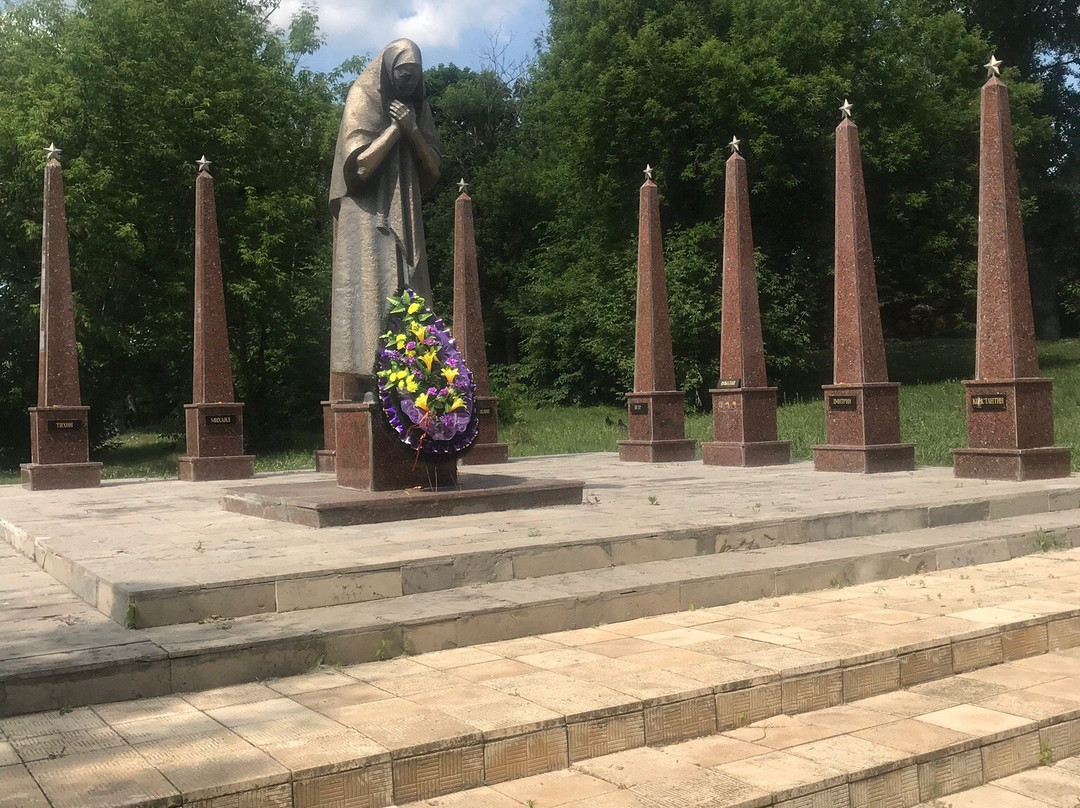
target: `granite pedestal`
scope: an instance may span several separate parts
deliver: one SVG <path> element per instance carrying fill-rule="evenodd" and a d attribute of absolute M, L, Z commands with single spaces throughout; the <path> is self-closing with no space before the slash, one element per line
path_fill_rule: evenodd
<path fill-rule="evenodd" d="M 680 391 L 654 391 L 639 393 L 627 393 L 629 439 L 618 443 L 620 460 L 631 462 L 677 462 L 693 460 L 695 455 L 695 441 L 684 438 L 684 394 Z"/>
<path fill-rule="evenodd" d="M 88 419 L 89 407 L 80 406 L 30 407 L 31 437 L 31 462 L 20 466 L 22 484 L 30 490 L 51 490 L 72 488 L 93 487 L 100 484 L 102 463 L 89 462 Z"/>
<path fill-rule="evenodd" d="M 414 488 L 435 490 L 454 489 L 458 483 L 456 459 L 429 461 L 419 457 L 417 452 L 405 446 L 385 423 L 381 404 L 352 401 L 332 404 L 336 436 L 336 459 L 335 463 L 337 486 L 370 491 L 391 491 Z"/>
<path fill-rule="evenodd" d="M 969 440 L 969 448 L 954 450 L 954 473 L 959 477 L 1017 480 L 1044 479 L 1069 476 L 1071 463 L 1071 451 L 1068 447 L 1054 447 L 1052 380 L 1047 378 L 1005 380 L 998 382 L 984 380 L 964 382 Z"/>
<path fill-rule="evenodd" d="M 498 398 L 493 396 L 478 396 L 475 399 L 479 428 L 476 440 L 468 452 L 462 456 L 461 460 L 464 465 L 495 464 L 509 462 L 509 444 L 498 442 Z"/>
<path fill-rule="evenodd" d="M 750 467 L 790 463 L 790 442 L 777 440 L 776 400 L 777 388 L 772 387 L 754 388 L 728 388 L 712 390 L 714 436 L 721 436 L 726 439 L 702 443 L 702 460 L 707 465 L 735 466 Z"/>
<path fill-rule="evenodd" d="M 192 482 L 249 478 L 253 476 L 255 456 L 243 454 L 243 404 L 234 402 L 185 404 L 185 413 L 187 440 L 187 454 L 178 458 L 178 472 L 180 480 Z"/>

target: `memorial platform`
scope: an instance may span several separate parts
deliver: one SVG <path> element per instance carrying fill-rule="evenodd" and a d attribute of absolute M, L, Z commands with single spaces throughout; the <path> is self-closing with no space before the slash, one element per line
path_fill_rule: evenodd
<path fill-rule="evenodd" d="M 864 477 L 814 472 L 809 463 L 759 469 L 715 468 L 696 463 L 627 465 L 611 453 L 526 459 L 475 473 L 543 480 L 565 477 L 588 479 L 583 504 L 319 529 L 227 512 L 222 506 L 224 491 L 237 483 L 114 482 L 92 489 L 42 494 L 0 488 L 0 535 L 15 549 L 4 557 L 0 585 L 6 641 L 0 645 L 0 715 L 208 688 L 307 671 L 319 661 L 352 664 L 409 653 L 434 651 L 617 621 L 1003 560 L 1080 543 L 1080 478 L 1033 482 L 956 481 L 945 468 Z M 329 476 L 305 472 L 260 476 L 254 485 L 324 485 Z"/>

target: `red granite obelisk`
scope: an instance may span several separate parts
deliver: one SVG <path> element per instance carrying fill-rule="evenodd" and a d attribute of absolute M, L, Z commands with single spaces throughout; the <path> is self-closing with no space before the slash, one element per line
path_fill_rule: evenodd
<path fill-rule="evenodd" d="M 900 443 L 899 384 L 889 382 L 879 308 L 858 130 L 850 117 L 851 103 L 844 101 L 843 118 L 836 131 L 835 268 L 834 345 L 834 384 L 823 386 L 825 400 L 827 445 L 813 447 L 814 466 L 819 471 L 875 473 L 914 469 L 914 445 Z"/>
<path fill-rule="evenodd" d="M 491 396 L 479 285 L 472 203 L 467 191 L 468 185 L 462 180 L 459 184 L 460 193 L 455 204 L 455 232 L 453 334 L 475 384 L 475 401 L 479 423 L 479 432 L 473 445 L 461 460 L 467 465 L 504 463 L 508 461 L 508 444 L 498 442 L 497 398 Z"/>
<path fill-rule="evenodd" d="M 243 403 L 235 402 L 228 337 L 213 179 L 208 169 L 210 163 L 204 157 L 199 162 L 199 172 L 196 181 L 195 293 L 193 403 L 185 406 L 187 454 L 178 458 L 179 478 L 185 481 L 198 481 L 250 478 L 254 473 L 254 456 L 243 454 Z"/>
<path fill-rule="evenodd" d="M 82 406 L 79 375 L 62 166 L 56 158 L 60 151 L 50 144 L 44 182 L 38 391 L 37 406 L 29 408 L 31 436 L 31 463 L 21 465 L 21 479 L 23 486 L 31 490 L 48 490 L 93 487 L 100 485 L 101 463 L 89 462 L 88 407 Z"/>
<path fill-rule="evenodd" d="M 695 457 L 695 442 L 685 438 L 684 411 L 684 394 L 676 389 L 669 313 L 659 211 L 658 189 L 652 179 L 652 168 L 646 167 L 646 181 L 640 188 L 638 266 L 636 313 L 634 391 L 627 394 L 629 439 L 618 443 L 620 460 L 635 462 L 689 461 Z"/>
<path fill-rule="evenodd" d="M 1024 235 L 1021 214 L 1008 90 L 998 77 L 1000 62 L 994 58 L 987 66 L 991 75 L 982 89 L 981 124 L 976 359 L 975 380 L 965 381 L 969 448 L 954 450 L 954 472 L 957 477 L 1024 480 L 1064 477 L 1070 474 L 1071 450 L 1054 446 L 1052 379 L 1039 377 Z"/>
<path fill-rule="evenodd" d="M 734 137 L 731 143 L 732 153 L 726 164 L 720 374 L 717 388 L 712 390 L 714 441 L 702 444 L 703 462 L 708 465 L 739 466 L 761 466 L 790 463 L 790 442 L 777 440 L 777 388 L 767 386 L 745 160 L 739 152 L 739 141 Z"/>

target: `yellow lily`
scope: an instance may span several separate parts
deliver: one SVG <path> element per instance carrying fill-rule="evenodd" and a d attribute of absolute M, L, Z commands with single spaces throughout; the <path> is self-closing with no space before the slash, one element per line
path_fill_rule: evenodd
<path fill-rule="evenodd" d="M 429 411 L 428 394 L 425 392 L 416 397 L 414 401 L 418 409 L 426 412 Z"/>
<path fill-rule="evenodd" d="M 415 323 L 411 326 L 411 330 L 416 339 L 417 342 L 422 342 L 427 336 L 427 327 Z"/>
<path fill-rule="evenodd" d="M 415 378 L 410 375 L 405 381 L 404 385 L 407 391 L 411 393 L 415 393 L 419 389 L 419 385 Z"/>
<path fill-rule="evenodd" d="M 420 309 L 420 304 L 413 301 L 408 308 L 408 314 L 411 315 L 417 313 Z"/>
<path fill-rule="evenodd" d="M 463 399 L 459 397 L 453 399 L 450 407 L 448 408 L 448 412 L 457 410 L 465 407 L 465 403 Z"/>
<path fill-rule="evenodd" d="M 442 373 L 446 380 L 448 385 L 452 384 L 459 373 L 458 368 L 452 368 L 446 367 L 442 369 Z"/>
<path fill-rule="evenodd" d="M 432 350 L 419 356 L 419 358 L 424 364 L 427 370 L 430 372 L 435 361 L 437 361 L 436 350 Z"/>

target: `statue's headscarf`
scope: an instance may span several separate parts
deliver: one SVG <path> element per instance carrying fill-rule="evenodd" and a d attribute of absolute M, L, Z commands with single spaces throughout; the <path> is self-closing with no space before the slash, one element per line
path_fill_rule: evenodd
<path fill-rule="evenodd" d="M 420 48 L 409 39 L 400 39 L 392 42 L 369 64 L 350 89 L 340 127 L 330 192 L 331 209 L 336 211 L 336 201 L 355 190 L 353 179 L 355 175 L 354 159 L 357 153 L 365 148 L 390 125 L 389 104 L 395 99 L 412 106 L 417 124 L 426 141 L 437 148 L 438 137 L 430 107 L 425 98 L 423 74 L 409 98 L 397 98 L 393 80 L 393 69 L 397 65 L 412 63 L 422 67 Z M 431 190 L 422 183 L 421 192 Z"/>

